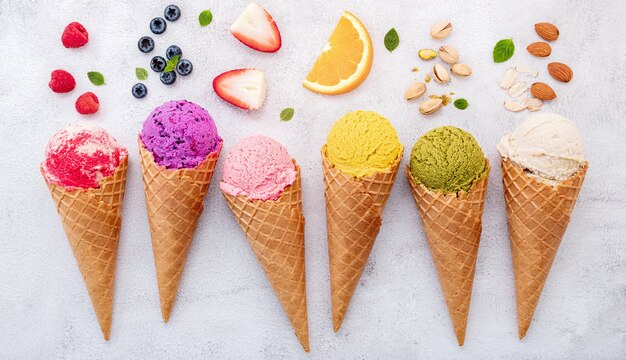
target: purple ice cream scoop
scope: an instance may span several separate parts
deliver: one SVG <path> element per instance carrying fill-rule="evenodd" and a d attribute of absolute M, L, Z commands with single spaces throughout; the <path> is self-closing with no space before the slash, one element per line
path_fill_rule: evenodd
<path fill-rule="evenodd" d="M 213 119 L 205 109 L 194 103 L 184 100 L 177 100 L 164 103 L 153 110 L 144 123 L 141 135 L 141 139 L 145 146 L 153 155 L 156 162 L 169 169 L 194 168 L 210 154 L 216 151 L 222 142 Z"/>

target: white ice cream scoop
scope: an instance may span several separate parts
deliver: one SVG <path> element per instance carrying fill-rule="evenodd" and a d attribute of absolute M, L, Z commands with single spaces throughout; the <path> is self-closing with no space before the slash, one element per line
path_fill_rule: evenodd
<path fill-rule="evenodd" d="M 497 147 L 501 156 L 524 168 L 532 175 L 550 184 L 555 185 L 575 174 L 585 162 L 581 133 L 573 122 L 560 115 L 551 113 L 540 113 L 518 125 L 514 132 L 503 137 Z"/>

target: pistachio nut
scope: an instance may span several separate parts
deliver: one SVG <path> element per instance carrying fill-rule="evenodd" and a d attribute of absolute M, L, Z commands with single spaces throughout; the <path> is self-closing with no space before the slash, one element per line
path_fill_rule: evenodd
<path fill-rule="evenodd" d="M 447 37 L 451 32 L 453 28 L 451 22 L 447 21 L 443 21 L 434 25 L 431 29 L 431 36 L 436 39 L 443 39 Z"/>
<path fill-rule="evenodd" d="M 425 84 L 421 82 L 417 82 L 410 86 L 405 93 L 405 99 L 407 100 L 411 100 L 416 99 L 422 96 L 426 91 L 426 84 Z"/>
<path fill-rule="evenodd" d="M 444 66 L 438 63 L 433 67 L 433 74 L 435 81 L 436 81 L 441 84 L 445 84 L 449 82 L 450 82 L 450 76 L 448 72 L 444 67 Z"/>
<path fill-rule="evenodd" d="M 423 49 L 418 51 L 418 55 L 421 59 L 426 60 L 430 60 L 436 57 L 437 56 L 437 52 L 435 50 L 429 49 Z"/>
<path fill-rule="evenodd" d="M 448 45 L 444 46 L 439 47 L 439 56 L 441 60 L 448 64 L 454 64 L 458 62 L 459 54 L 458 56 L 458 51 L 454 48 Z"/>
<path fill-rule="evenodd" d="M 433 114 L 442 108 L 443 104 L 442 100 L 438 98 L 432 99 L 434 98 L 432 98 L 425 101 L 420 104 L 419 109 L 420 113 L 427 115 Z"/>
<path fill-rule="evenodd" d="M 451 65 L 451 72 L 455 74 L 456 75 L 466 77 L 470 76 L 472 73 L 472 69 L 466 64 L 457 64 L 459 63 Z"/>

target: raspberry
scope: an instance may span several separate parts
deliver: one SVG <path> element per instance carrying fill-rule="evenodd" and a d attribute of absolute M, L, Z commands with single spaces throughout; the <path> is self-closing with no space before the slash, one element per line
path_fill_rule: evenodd
<path fill-rule="evenodd" d="M 88 33 L 86 29 L 80 23 L 76 22 L 72 22 L 65 28 L 61 38 L 63 45 L 67 48 L 78 48 L 84 46 L 88 41 Z"/>
<path fill-rule="evenodd" d="M 99 101 L 97 97 L 94 93 L 90 92 L 86 92 L 79 97 L 76 101 L 75 106 L 76 110 L 81 114 L 85 115 L 92 114 L 97 112 L 99 108 Z"/>
<path fill-rule="evenodd" d="M 68 72 L 64 70 L 58 69 L 51 72 L 51 79 L 48 85 L 53 92 L 58 93 L 67 93 L 72 91 L 75 87 L 76 83 L 74 77 Z"/>

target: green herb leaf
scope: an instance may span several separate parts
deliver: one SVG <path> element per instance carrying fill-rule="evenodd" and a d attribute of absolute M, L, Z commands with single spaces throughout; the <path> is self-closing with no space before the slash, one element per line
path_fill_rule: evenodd
<path fill-rule="evenodd" d="M 397 48 L 399 44 L 399 36 L 395 28 L 392 28 L 392 29 L 388 31 L 384 38 L 384 44 L 386 48 L 389 52 L 391 52 Z"/>
<path fill-rule="evenodd" d="M 87 73 L 89 79 L 91 83 L 97 86 L 104 85 L 105 83 L 103 75 L 101 73 L 93 71 Z"/>
<path fill-rule="evenodd" d="M 198 18 L 199 20 L 200 26 L 203 27 L 207 26 L 212 22 L 213 16 L 210 10 L 205 10 L 200 13 Z"/>
<path fill-rule="evenodd" d="M 510 59 L 514 54 L 515 48 L 512 38 L 504 39 L 497 42 L 493 50 L 493 58 L 495 63 L 501 63 L 506 61 Z"/>
<path fill-rule="evenodd" d="M 137 67 L 135 70 L 135 73 L 138 80 L 146 80 L 148 77 L 148 72 L 146 69 Z"/>
<path fill-rule="evenodd" d="M 461 110 L 465 110 L 468 106 L 469 105 L 467 100 L 462 98 L 454 101 L 454 105 L 457 109 Z"/>
<path fill-rule="evenodd" d="M 294 115 L 294 108 L 286 108 L 282 110 L 280 114 L 280 120 L 283 121 L 287 121 L 291 120 Z"/>
<path fill-rule="evenodd" d="M 179 55 L 174 55 L 171 59 L 167 60 L 167 62 L 166 66 L 163 71 L 165 72 L 169 72 L 174 71 L 179 61 Z"/>

